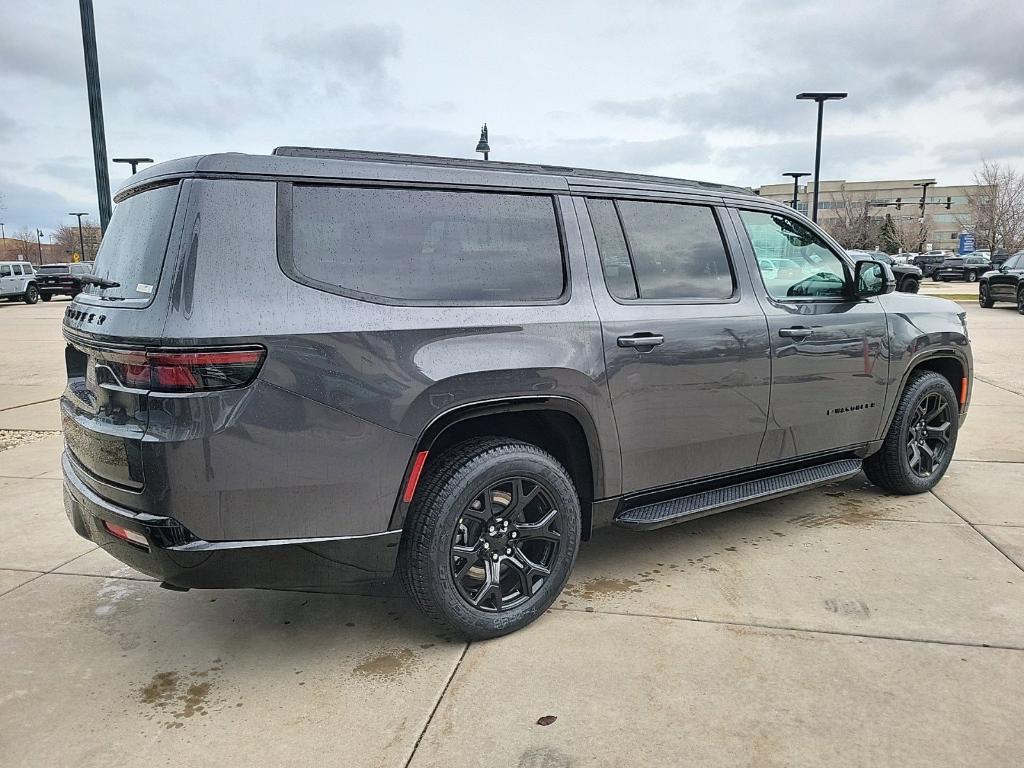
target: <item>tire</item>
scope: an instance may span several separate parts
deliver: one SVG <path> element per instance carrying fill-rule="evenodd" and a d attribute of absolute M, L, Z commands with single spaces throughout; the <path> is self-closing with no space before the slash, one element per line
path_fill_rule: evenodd
<path fill-rule="evenodd" d="M 983 308 L 992 308 L 995 302 L 991 297 L 989 287 L 984 284 L 979 287 L 979 305 Z"/>
<path fill-rule="evenodd" d="M 1017 307 L 1018 313 L 1024 315 L 1024 287 L 1018 288 L 1017 297 Z"/>
<path fill-rule="evenodd" d="M 43 302 L 49 302 L 52 298 L 52 294 L 46 293 L 41 293 L 40 292 L 39 297 Z"/>
<path fill-rule="evenodd" d="M 543 614 L 563 589 L 577 556 L 581 528 L 579 498 L 567 471 L 551 455 L 536 446 L 506 438 L 475 438 L 453 447 L 428 466 L 409 511 L 399 552 L 398 568 L 403 585 L 415 604 L 429 617 L 471 639 L 495 638 L 522 628 Z M 532 496 L 524 510 L 505 516 L 515 497 Z M 538 573 L 535 566 L 544 566 L 547 575 Z M 468 555 L 461 557 L 453 551 L 456 547 Z"/>
<path fill-rule="evenodd" d="M 23 299 L 26 304 L 33 305 L 38 301 L 39 295 L 37 287 L 33 284 L 29 284 L 23 296 Z"/>
<path fill-rule="evenodd" d="M 972 283 L 977 281 L 977 271 L 972 270 L 967 273 L 967 281 Z"/>
<path fill-rule="evenodd" d="M 936 485 L 944 474 L 952 458 L 957 438 L 959 409 L 955 392 L 944 376 L 931 371 L 919 371 L 912 374 L 902 394 L 882 448 L 864 461 L 864 471 L 871 482 L 891 492 L 906 495 L 926 492 Z"/>
<path fill-rule="evenodd" d="M 920 288 L 920 283 L 916 278 L 908 277 L 903 282 L 901 286 L 901 292 L 910 293 L 918 293 Z"/>

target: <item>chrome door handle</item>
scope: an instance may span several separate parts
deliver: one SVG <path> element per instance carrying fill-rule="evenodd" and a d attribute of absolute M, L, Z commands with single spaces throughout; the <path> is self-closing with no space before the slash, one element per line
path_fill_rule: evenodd
<path fill-rule="evenodd" d="M 664 343 L 664 336 L 653 334 L 636 334 L 629 336 L 624 336 L 618 337 L 617 341 L 618 347 L 631 347 L 635 348 L 652 347 L 660 345 Z"/>
<path fill-rule="evenodd" d="M 778 332 L 779 336 L 791 338 L 802 339 L 813 334 L 814 332 L 813 328 L 799 327 L 794 327 L 790 328 L 781 328 Z"/>

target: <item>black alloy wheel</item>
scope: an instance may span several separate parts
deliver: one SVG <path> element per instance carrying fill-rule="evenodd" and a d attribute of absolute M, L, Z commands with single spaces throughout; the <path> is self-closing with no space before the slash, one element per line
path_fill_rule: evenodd
<path fill-rule="evenodd" d="M 560 521 L 561 513 L 553 500 L 553 491 L 536 479 L 512 477 L 491 484 L 477 495 L 465 510 L 452 538 L 451 553 L 452 575 L 458 592 L 471 607 L 486 611 L 499 611 L 513 609 L 523 604 L 542 587 L 558 557 L 561 544 Z"/>
<path fill-rule="evenodd" d="M 907 459 L 911 471 L 919 477 L 925 479 L 930 478 L 935 469 L 942 465 L 949 446 L 952 421 L 955 417 L 955 410 L 942 392 L 932 392 L 925 397 L 916 410 L 907 431 L 906 442 Z"/>
<path fill-rule="evenodd" d="M 33 283 L 27 286 L 24 296 L 24 302 L 30 305 L 35 304 L 38 300 L 39 296 L 37 288 Z"/>
<path fill-rule="evenodd" d="M 973 270 L 968 272 L 967 277 L 968 282 L 975 282 L 977 279 L 977 272 Z"/>
<path fill-rule="evenodd" d="M 1024 315 L 1024 285 L 1018 290 L 1017 297 L 1017 309 L 1020 314 Z"/>

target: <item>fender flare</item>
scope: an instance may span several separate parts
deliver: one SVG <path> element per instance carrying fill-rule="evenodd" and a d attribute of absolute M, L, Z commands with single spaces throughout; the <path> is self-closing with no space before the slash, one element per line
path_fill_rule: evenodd
<path fill-rule="evenodd" d="M 878 440 L 884 440 L 890 428 L 900 400 L 912 373 L 924 362 L 935 359 L 953 359 L 960 365 L 964 375 L 969 377 L 969 386 L 973 387 L 973 380 L 971 368 L 966 357 L 953 347 L 939 347 L 926 349 L 918 353 L 910 359 L 903 373 L 886 415 L 885 421 Z"/>
<path fill-rule="evenodd" d="M 407 463 L 396 498 L 388 530 L 402 529 L 410 504 L 403 501 L 403 494 L 415 466 L 417 457 L 422 451 L 429 451 L 440 435 L 449 428 L 463 421 L 481 416 L 523 411 L 549 410 L 564 413 L 574 418 L 583 430 L 590 460 L 592 480 L 591 498 L 600 498 L 598 490 L 604 487 L 605 472 L 603 464 L 600 439 L 595 421 L 587 408 L 575 398 L 559 395 L 526 395 L 499 398 L 462 404 L 451 408 L 437 415 L 422 429 Z"/>

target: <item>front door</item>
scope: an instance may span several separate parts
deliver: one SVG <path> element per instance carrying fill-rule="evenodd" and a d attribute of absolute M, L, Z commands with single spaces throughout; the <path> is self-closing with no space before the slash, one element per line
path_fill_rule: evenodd
<path fill-rule="evenodd" d="M 989 276 L 990 295 L 993 300 L 1016 302 L 1016 291 L 1018 282 L 1024 275 L 1024 256 L 1017 255 L 1010 258 L 1003 264 L 998 273 Z"/>
<path fill-rule="evenodd" d="M 735 238 L 723 239 L 729 220 L 723 209 L 697 201 L 662 202 L 603 198 L 575 199 L 585 245 L 595 300 L 602 325 L 608 386 L 619 436 L 624 494 L 650 489 L 755 465 L 766 423 L 769 389 L 769 348 L 765 316 L 751 293 L 748 270 L 735 258 Z"/>
<path fill-rule="evenodd" d="M 877 298 L 851 299 L 852 264 L 812 228 L 775 210 L 736 210 L 734 220 L 754 268 L 767 260 L 787 263 L 788 269 L 754 273 L 755 284 L 768 321 L 772 352 L 772 385 L 769 421 L 758 462 L 773 462 L 862 444 L 878 438 L 888 382 L 889 353 L 886 315 Z"/>
<path fill-rule="evenodd" d="M 0 265 L 0 296 L 11 296 L 17 294 L 15 280 L 13 276 L 13 266 L 8 264 Z"/>

